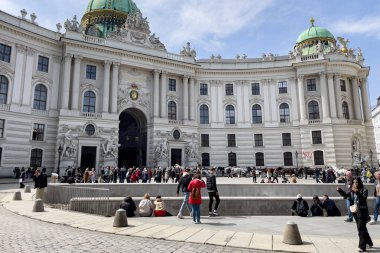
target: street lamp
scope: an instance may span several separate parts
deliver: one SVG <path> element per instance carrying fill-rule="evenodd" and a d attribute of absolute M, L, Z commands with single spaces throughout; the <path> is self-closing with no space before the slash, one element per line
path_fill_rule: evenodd
<path fill-rule="evenodd" d="M 370 148 L 369 154 L 370 152 L 371 166 L 371 170 L 373 166 L 373 152 Z"/>
<path fill-rule="evenodd" d="M 296 158 L 297 172 L 298 170 L 298 152 L 296 149 L 295 154 Z"/>
<path fill-rule="evenodd" d="M 60 145 L 59 144 L 58 151 L 57 149 L 59 155 L 58 166 L 57 170 L 58 178 L 60 178 L 60 169 L 61 155 L 63 151 L 63 147 Z"/>

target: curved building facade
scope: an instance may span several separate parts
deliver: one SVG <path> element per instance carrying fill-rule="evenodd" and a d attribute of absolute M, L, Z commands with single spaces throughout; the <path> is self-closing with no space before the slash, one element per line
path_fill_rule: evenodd
<path fill-rule="evenodd" d="M 151 32 L 147 20 L 132 1 L 100 1 L 91 0 L 80 24 L 75 17 L 64 24 L 65 32 L 48 30 L 37 25 L 34 20 L 28 20 L 23 12 L 19 18 L 0 11 L 0 138 L 1 164 L 0 175 L 11 175 L 14 167 L 29 166 L 46 167 L 51 170 L 58 167 L 79 166 L 98 168 L 102 166 L 165 166 L 179 164 L 186 166 L 234 166 L 257 166 L 261 167 L 280 166 L 290 167 L 313 166 L 346 166 L 366 162 L 370 149 L 375 150 L 374 134 L 368 107 L 367 82 L 369 70 L 360 51 L 355 54 L 344 38 L 335 37 L 326 29 L 314 26 L 313 19 L 309 28 L 301 34 L 288 55 L 281 56 L 270 54 L 256 58 L 238 57 L 231 59 L 212 56 L 208 59 L 196 59 L 196 53 L 188 43 L 179 54 L 167 52 L 164 44 Z"/>

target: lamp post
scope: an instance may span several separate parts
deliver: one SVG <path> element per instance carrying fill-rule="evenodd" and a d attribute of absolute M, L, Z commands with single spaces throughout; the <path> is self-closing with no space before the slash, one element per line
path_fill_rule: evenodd
<path fill-rule="evenodd" d="M 297 172 L 298 170 L 298 166 L 299 168 L 298 163 L 298 152 L 296 149 L 295 154 L 296 158 Z"/>
<path fill-rule="evenodd" d="M 371 170 L 373 166 L 373 152 L 371 148 L 369 152 L 370 154 L 371 166 Z"/>
<path fill-rule="evenodd" d="M 59 144 L 58 150 L 57 150 L 59 155 L 58 162 L 58 166 L 57 170 L 58 178 L 60 178 L 60 169 L 61 155 L 63 151 L 63 147 L 60 145 Z"/>

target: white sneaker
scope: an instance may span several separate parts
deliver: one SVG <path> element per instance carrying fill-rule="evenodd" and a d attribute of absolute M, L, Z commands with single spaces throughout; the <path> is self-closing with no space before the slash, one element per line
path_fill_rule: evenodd
<path fill-rule="evenodd" d="M 217 210 L 214 210 L 213 213 L 214 216 L 219 216 L 219 214 Z"/>
<path fill-rule="evenodd" d="M 185 218 L 181 215 L 183 214 L 179 214 L 177 215 L 178 219 L 183 219 Z"/>
<path fill-rule="evenodd" d="M 377 224 L 377 221 L 373 221 L 369 222 L 369 225 L 373 225 Z"/>

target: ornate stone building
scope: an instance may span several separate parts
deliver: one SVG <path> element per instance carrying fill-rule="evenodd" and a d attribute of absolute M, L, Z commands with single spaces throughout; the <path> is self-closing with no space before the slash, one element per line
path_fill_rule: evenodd
<path fill-rule="evenodd" d="M 38 26 L 35 13 L 28 18 L 24 9 L 19 18 L 0 11 L 0 175 L 9 175 L 15 166 L 45 166 L 51 170 L 60 164 L 62 169 L 70 165 L 92 167 L 123 165 L 167 166 L 177 163 L 186 166 L 204 165 L 229 166 L 350 166 L 357 157 L 366 157 L 370 149 L 374 149 L 374 134 L 369 112 L 366 88 L 369 68 L 364 66 L 364 59 L 360 49 L 354 50 L 349 48 L 345 39 L 333 36 L 328 30 L 314 25 L 313 19 L 309 28 L 300 35 L 288 55 L 280 56 L 269 53 L 258 58 L 237 55 L 235 59 L 223 59 L 220 55 L 197 60 L 195 51 L 188 42 L 178 54 L 167 52 L 165 46 L 150 29 L 148 21 L 131 0 L 91 0 L 80 24 L 75 16 L 64 24 L 65 32 L 59 23 L 55 32 Z"/>

